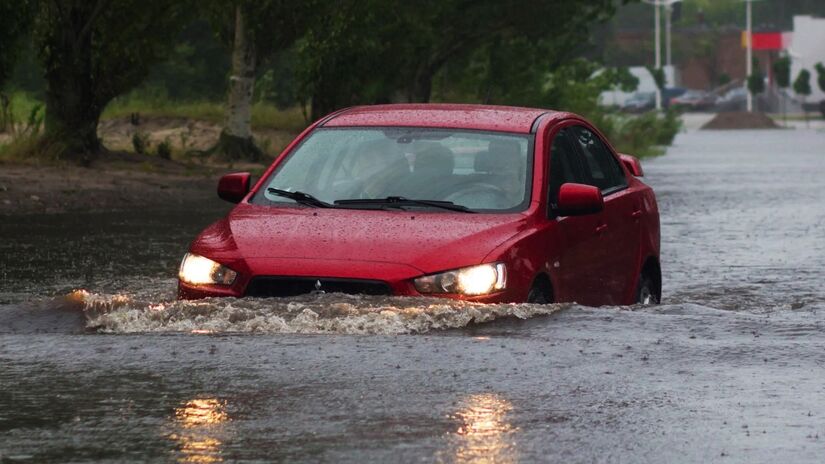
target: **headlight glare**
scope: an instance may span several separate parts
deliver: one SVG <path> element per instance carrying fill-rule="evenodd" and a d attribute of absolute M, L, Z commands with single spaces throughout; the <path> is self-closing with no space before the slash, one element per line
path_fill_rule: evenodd
<path fill-rule="evenodd" d="M 414 284 L 417 290 L 421 293 L 429 294 L 436 293 L 445 293 L 471 295 L 482 295 L 506 288 L 506 266 L 502 263 L 492 263 L 468 267 L 433 275 L 425 276 L 415 279 Z"/>
<path fill-rule="evenodd" d="M 207 258 L 191 253 L 187 253 L 184 257 L 181 264 L 179 274 L 179 279 L 184 282 L 193 285 L 217 284 L 220 285 L 231 285 L 237 276 L 236 272 L 221 264 Z"/>

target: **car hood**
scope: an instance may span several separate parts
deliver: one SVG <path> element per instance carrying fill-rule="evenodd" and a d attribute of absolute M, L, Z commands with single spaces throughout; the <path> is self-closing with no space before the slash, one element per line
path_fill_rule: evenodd
<path fill-rule="evenodd" d="M 290 258 L 355 261 L 400 264 L 413 267 L 424 273 L 428 273 L 478 263 L 497 246 L 526 227 L 527 216 L 520 214 L 473 214 L 449 212 L 398 211 L 280 207 L 240 204 L 225 218 L 206 229 L 192 246 L 192 251 L 212 257 L 246 261 L 265 258 Z"/>

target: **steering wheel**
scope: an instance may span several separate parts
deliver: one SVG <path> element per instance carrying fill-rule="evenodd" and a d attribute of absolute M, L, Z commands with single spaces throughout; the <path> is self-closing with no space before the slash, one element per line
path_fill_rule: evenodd
<path fill-rule="evenodd" d="M 497 185 L 486 183 L 468 183 L 458 186 L 444 199 L 473 208 L 496 208 L 508 206 L 507 194 L 505 190 Z"/>

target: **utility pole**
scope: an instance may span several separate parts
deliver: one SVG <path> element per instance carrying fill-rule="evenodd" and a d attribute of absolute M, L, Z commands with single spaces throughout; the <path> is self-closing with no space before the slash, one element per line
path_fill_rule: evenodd
<path fill-rule="evenodd" d="M 660 12 L 661 6 L 659 2 L 655 2 L 653 5 L 655 10 L 654 19 L 655 24 L 654 28 L 655 40 L 655 70 L 661 70 L 661 42 L 660 19 Z M 657 84 L 656 97 L 656 110 L 662 110 L 662 92 Z"/>
<path fill-rule="evenodd" d="M 672 65 L 671 28 L 671 23 L 672 5 L 677 2 L 683 0 L 642 0 L 654 7 L 654 26 L 655 58 L 655 70 L 661 70 L 662 66 L 661 47 L 662 49 L 661 38 L 661 6 L 666 7 L 666 23 L 665 27 L 666 43 L 666 62 L 668 66 Z M 656 110 L 662 110 L 662 93 L 657 84 L 656 95 Z"/>
<path fill-rule="evenodd" d="M 670 1 L 666 5 L 666 17 L 665 15 L 666 22 L 665 33 L 666 55 L 666 59 L 665 63 L 667 67 L 672 65 L 672 48 L 671 39 L 672 19 L 673 5 Z"/>
<path fill-rule="evenodd" d="M 746 0 L 746 37 L 747 43 L 746 50 L 746 75 L 749 79 L 753 72 L 752 45 L 752 0 Z M 750 86 L 745 86 L 748 90 L 747 95 L 747 112 L 753 112 L 753 96 L 750 90 Z"/>

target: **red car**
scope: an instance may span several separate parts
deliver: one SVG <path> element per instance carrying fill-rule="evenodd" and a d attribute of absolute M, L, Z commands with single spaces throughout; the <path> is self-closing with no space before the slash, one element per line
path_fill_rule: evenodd
<path fill-rule="evenodd" d="M 439 296 L 482 302 L 525 302 L 543 303 L 573 301 L 589 305 L 656 303 L 660 301 L 659 218 L 654 191 L 637 178 L 643 174 L 638 159 L 616 153 L 600 132 L 584 119 L 571 113 L 514 107 L 427 104 L 354 107 L 331 114 L 306 129 L 284 151 L 253 187 L 248 173 L 227 174 L 219 181 L 218 196 L 238 204 L 227 216 L 208 227 L 194 240 L 179 272 L 179 298 L 190 299 L 219 296 L 242 297 L 278 297 L 325 291 L 379 295 Z"/>

